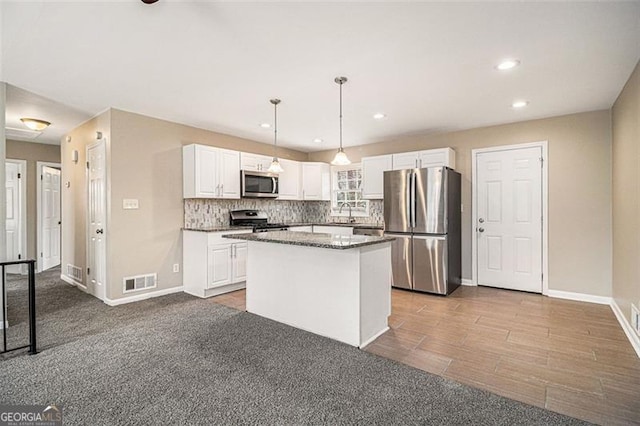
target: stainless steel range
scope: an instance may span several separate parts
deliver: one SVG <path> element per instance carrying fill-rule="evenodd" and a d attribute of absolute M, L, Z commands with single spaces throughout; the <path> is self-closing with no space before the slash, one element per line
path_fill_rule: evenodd
<path fill-rule="evenodd" d="M 236 210 L 230 211 L 230 224 L 233 226 L 238 226 L 242 225 L 246 226 L 251 225 L 253 228 L 253 232 L 283 231 L 289 229 L 288 225 L 280 223 L 269 223 L 267 215 L 265 212 L 257 210 L 250 210 Z"/>

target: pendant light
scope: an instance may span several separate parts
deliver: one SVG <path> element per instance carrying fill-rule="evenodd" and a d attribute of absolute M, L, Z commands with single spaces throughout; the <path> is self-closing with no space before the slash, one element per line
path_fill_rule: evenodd
<path fill-rule="evenodd" d="M 274 106 L 274 156 L 271 164 L 269 168 L 268 167 L 268 172 L 275 173 L 281 173 L 285 171 L 281 166 L 277 156 L 277 105 L 282 101 L 278 99 L 271 99 L 270 101 Z"/>
<path fill-rule="evenodd" d="M 342 110 L 342 85 L 348 81 L 346 77 L 337 77 L 333 80 L 340 85 L 340 138 L 340 145 L 339 149 L 334 158 L 331 164 L 336 165 L 348 165 L 352 163 L 348 158 L 343 149 L 342 144 L 342 121 L 343 117 Z"/>

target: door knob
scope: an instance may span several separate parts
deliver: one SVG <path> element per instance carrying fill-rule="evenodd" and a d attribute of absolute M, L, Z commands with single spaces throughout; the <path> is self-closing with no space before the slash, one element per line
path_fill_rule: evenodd
<path fill-rule="evenodd" d="M 480 233 L 484 232 L 484 228 L 480 227 L 479 229 L 478 227 L 478 232 L 482 232 Z"/>
<path fill-rule="evenodd" d="M 96 232 L 96 234 L 103 234 L 103 229 L 97 229 Z"/>
<path fill-rule="evenodd" d="M 479 218 L 479 223 L 484 223 L 484 219 L 483 218 Z"/>

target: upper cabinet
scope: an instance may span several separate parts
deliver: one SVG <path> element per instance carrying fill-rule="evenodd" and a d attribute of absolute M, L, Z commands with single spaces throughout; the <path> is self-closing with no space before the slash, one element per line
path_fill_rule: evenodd
<path fill-rule="evenodd" d="M 362 183 L 362 196 L 366 199 L 383 199 L 383 175 L 384 171 L 393 170 L 392 154 L 385 155 L 370 157 L 363 157 L 361 162 L 363 178 Z"/>
<path fill-rule="evenodd" d="M 305 163 L 301 163 L 302 173 L 302 200 L 322 200 L 329 201 L 331 193 L 331 173 L 329 164 L 316 162 L 307 162 Z"/>
<path fill-rule="evenodd" d="M 455 151 L 450 148 L 442 148 L 440 149 L 436 149 L 420 151 L 392 154 L 392 162 L 393 170 L 399 170 L 413 168 L 419 168 L 444 166 L 455 169 Z"/>
<path fill-rule="evenodd" d="M 219 198 L 240 199 L 240 152 L 207 146 L 193 144 L 183 147 L 183 198 Z"/>
<path fill-rule="evenodd" d="M 281 165 L 284 171 L 279 174 L 279 193 L 278 200 L 299 200 L 302 198 L 301 179 L 301 163 L 291 160 L 283 159 L 279 159 Z"/>
<path fill-rule="evenodd" d="M 240 155 L 241 170 L 260 171 L 266 172 L 270 166 L 272 161 L 272 157 L 256 154 L 246 153 L 242 152 Z"/>

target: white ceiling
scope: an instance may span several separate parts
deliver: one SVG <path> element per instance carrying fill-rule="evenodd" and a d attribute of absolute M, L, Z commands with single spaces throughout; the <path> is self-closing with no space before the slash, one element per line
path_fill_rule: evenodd
<path fill-rule="evenodd" d="M 125 2 L 2 2 L 2 80 L 91 114 L 113 107 L 266 142 L 272 141 L 272 131 L 260 128 L 259 123 L 272 121 L 271 97 L 279 97 L 279 139 L 283 145 L 305 151 L 333 148 L 338 145 L 338 86 L 332 81 L 339 74 L 350 78 L 344 87 L 344 140 L 346 146 L 370 143 L 405 134 L 456 130 L 606 108 L 610 108 L 640 57 L 640 2 L 478 2 L 474 3 L 392 2 L 173 2 L 162 0 L 152 6 L 132 0 Z M 507 57 L 519 58 L 521 66 L 507 73 L 493 69 L 497 62 Z M 509 107 L 516 98 L 531 101 L 522 111 Z M 388 115 L 382 122 L 371 119 L 377 111 Z M 320 145 L 311 141 L 316 136 L 325 139 Z"/>

